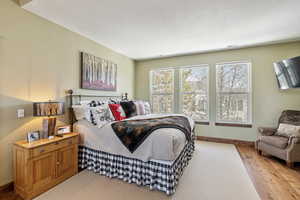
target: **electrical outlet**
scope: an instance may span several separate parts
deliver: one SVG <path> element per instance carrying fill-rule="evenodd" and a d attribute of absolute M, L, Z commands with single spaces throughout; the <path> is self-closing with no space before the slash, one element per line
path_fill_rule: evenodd
<path fill-rule="evenodd" d="M 17 112 L 17 118 L 24 118 L 25 117 L 25 113 L 24 109 L 18 109 Z"/>

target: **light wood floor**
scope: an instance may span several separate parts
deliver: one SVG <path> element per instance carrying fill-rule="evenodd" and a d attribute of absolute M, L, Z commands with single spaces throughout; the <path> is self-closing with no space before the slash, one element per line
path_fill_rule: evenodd
<path fill-rule="evenodd" d="M 297 163 L 293 170 L 287 167 L 284 161 L 278 159 L 271 156 L 261 156 L 256 153 L 254 149 L 248 146 L 243 146 L 239 145 L 237 148 L 243 161 L 246 168 L 251 179 L 254 184 L 256 189 L 260 196 L 262 200 L 300 200 L 300 163 Z"/>
<path fill-rule="evenodd" d="M 300 200 L 300 163 L 297 163 L 294 169 L 287 168 L 285 162 L 275 158 L 268 156 L 261 156 L 256 153 L 253 147 L 242 145 L 238 145 L 237 148 L 252 181 L 262 200 Z M 11 191 L 0 192 L 0 200 L 23 200 L 17 196 Z"/>

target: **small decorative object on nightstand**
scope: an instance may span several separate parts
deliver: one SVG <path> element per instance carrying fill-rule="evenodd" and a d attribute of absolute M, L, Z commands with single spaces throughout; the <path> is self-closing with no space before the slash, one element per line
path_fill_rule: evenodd
<path fill-rule="evenodd" d="M 26 140 L 22 141 L 16 142 L 13 147 L 14 180 L 15 193 L 16 193 L 26 200 L 29 200 L 48 190 L 61 182 L 74 175 L 78 172 L 78 153 L 79 133 L 69 133 L 59 137 L 54 137 L 54 139 L 43 139 L 29 143 Z"/>
<path fill-rule="evenodd" d="M 64 114 L 64 103 L 62 102 L 54 102 L 48 101 L 50 102 L 35 102 L 33 105 L 33 115 L 37 117 L 47 116 L 49 118 L 44 118 L 43 121 L 43 129 L 42 134 L 43 132 L 43 137 L 41 138 L 46 138 L 55 134 L 56 118 L 51 116 L 55 116 L 62 115 Z"/>
<path fill-rule="evenodd" d="M 64 125 L 66 126 L 61 126 L 57 127 L 56 136 L 60 136 L 64 134 L 72 132 L 71 131 L 71 126 L 69 125 Z"/>

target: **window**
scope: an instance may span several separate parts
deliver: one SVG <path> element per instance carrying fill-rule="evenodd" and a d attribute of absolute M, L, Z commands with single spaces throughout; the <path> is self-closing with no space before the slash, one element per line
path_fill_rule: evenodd
<path fill-rule="evenodd" d="M 155 113 L 182 113 L 187 115 L 191 117 L 196 121 L 209 122 L 209 117 L 208 84 L 208 65 L 198 65 L 200 66 L 182 67 L 154 70 L 150 72 L 151 101 L 154 114 Z"/>
<path fill-rule="evenodd" d="M 250 71 L 251 63 L 247 62 L 237 62 L 233 63 L 225 63 L 216 65 L 216 89 L 217 95 L 216 106 L 217 114 L 216 118 L 217 122 L 231 123 L 246 124 L 251 124 L 252 121 L 251 116 L 251 73 Z"/>
<path fill-rule="evenodd" d="M 209 122 L 209 111 L 208 104 L 209 106 L 208 93 L 208 80 L 209 72 L 208 74 L 209 69 L 208 65 L 200 65 L 202 66 L 197 66 L 182 68 L 180 70 L 180 107 L 181 113 L 185 114 L 191 117 L 196 121 L 202 121 Z"/>
<path fill-rule="evenodd" d="M 151 98 L 152 108 L 154 113 L 170 113 L 174 112 L 174 69 L 162 69 L 158 70 L 155 70 L 150 72 L 150 84 Z"/>

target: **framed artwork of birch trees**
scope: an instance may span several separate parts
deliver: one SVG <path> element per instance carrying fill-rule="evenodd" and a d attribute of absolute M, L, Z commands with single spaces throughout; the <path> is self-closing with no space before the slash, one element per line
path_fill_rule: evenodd
<path fill-rule="evenodd" d="M 84 52 L 81 52 L 81 88 L 84 89 L 98 90 L 107 91 L 116 91 L 117 87 L 117 64 L 112 63 L 112 62 L 92 55 Z"/>

